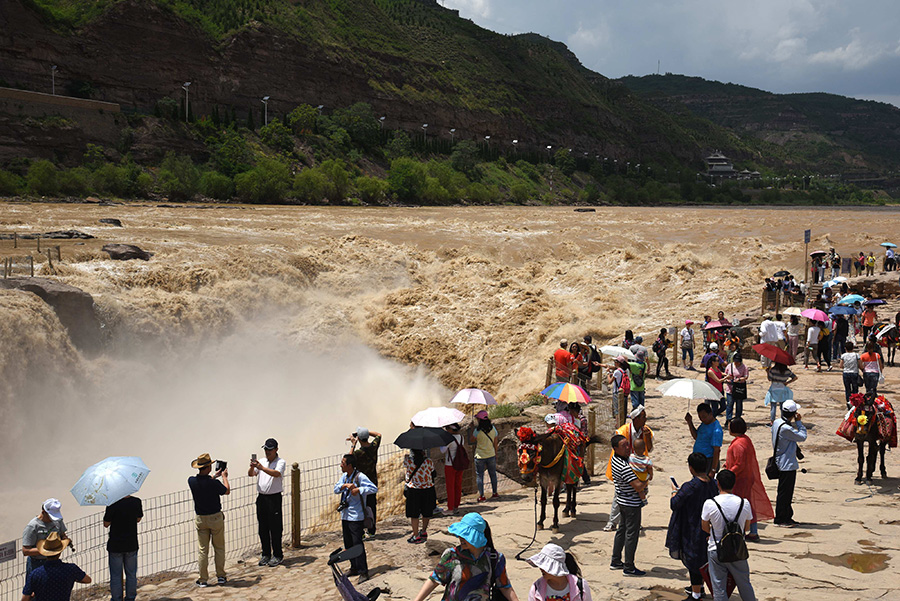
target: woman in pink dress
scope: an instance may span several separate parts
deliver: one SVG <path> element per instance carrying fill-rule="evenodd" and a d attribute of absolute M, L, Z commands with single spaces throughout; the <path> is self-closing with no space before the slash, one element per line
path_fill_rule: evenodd
<path fill-rule="evenodd" d="M 727 451 L 725 467 L 735 473 L 736 479 L 733 494 L 739 497 L 747 499 L 750 503 L 753 514 L 750 531 L 746 538 L 749 541 L 759 541 L 757 521 L 766 521 L 774 518 L 774 512 L 762 481 L 755 449 L 753 443 L 746 434 L 746 424 L 743 418 L 737 417 L 729 423 L 730 433 L 734 437 Z"/>

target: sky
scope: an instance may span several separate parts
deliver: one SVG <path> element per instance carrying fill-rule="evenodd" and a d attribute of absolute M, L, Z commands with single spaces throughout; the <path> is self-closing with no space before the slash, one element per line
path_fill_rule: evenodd
<path fill-rule="evenodd" d="M 460 15 L 489 30 L 507 34 L 534 32 L 567 44 L 585 66 L 610 78 L 657 73 L 668 72 L 745 85 L 778 93 L 825 92 L 892 103 L 900 107 L 900 0 L 721 0 L 717 2 L 690 0 L 442 0 L 446 7 L 460 10 Z"/>

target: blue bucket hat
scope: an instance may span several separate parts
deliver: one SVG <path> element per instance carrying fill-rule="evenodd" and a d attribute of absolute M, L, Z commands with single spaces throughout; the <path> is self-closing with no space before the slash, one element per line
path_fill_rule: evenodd
<path fill-rule="evenodd" d="M 451 524 L 448 528 L 449 533 L 462 538 L 474 547 L 481 548 L 487 546 L 487 539 L 484 533 L 486 527 L 486 523 L 480 514 L 475 512 L 467 513 L 459 522 Z"/>

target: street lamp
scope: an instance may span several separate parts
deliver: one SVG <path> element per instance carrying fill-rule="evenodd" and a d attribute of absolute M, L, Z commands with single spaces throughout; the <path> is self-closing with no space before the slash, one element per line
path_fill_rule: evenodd
<path fill-rule="evenodd" d="M 264 96 L 261 100 L 261 101 L 264 105 L 264 125 L 267 125 L 267 106 L 270 96 Z"/>
<path fill-rule="evenodd" d="M 185 122 L 188 122 L 188 114 L 189 98 L 189 94 L 188 90 L 191 83 L 190 81 L 184 83 L 182 87 L 185 92 Z"/>
<path fill-rule="evenodd" d="M 455 143 L 454 142 L 454 139 L 456 128 L 452 128 L 450 129 L 451 139 L 451 144 Z"/>
<path fill-rule="evenodd" d="M 58 69 L 57 65 L 53 65 L 52 67 L 51 65 L 51 85 L 52 95 L 55 95 L 55 73 Z"/>
<path fill-rule="evenodd" d="M 321 105 L 321 104 L 316 107 L 319 114 L 321 116 L 322 111 L 324 107 L 324 105 Z"/>
<path fill-rule="evenodd" d="M 423 130 L 423 141 L 427 143 L 427 131 L 428 123 L 425 123 L 421 126 Z"/>
<path fill-rule="evenodd" d="M 379 118 L 379 119 L 381 130 L 383 131 L 385 121 L 386 117 L 384 116 L 383 116 Z"/>

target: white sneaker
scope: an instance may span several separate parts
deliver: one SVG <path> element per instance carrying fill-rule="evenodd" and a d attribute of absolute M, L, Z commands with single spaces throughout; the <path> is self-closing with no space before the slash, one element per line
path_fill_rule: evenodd
<path fill-rule="evenodd" d="M 612 531 L 616 529 L 616 526 L 611 523 L 607 523 L 605 527 L 604 526 L 603 531 Z"/>

